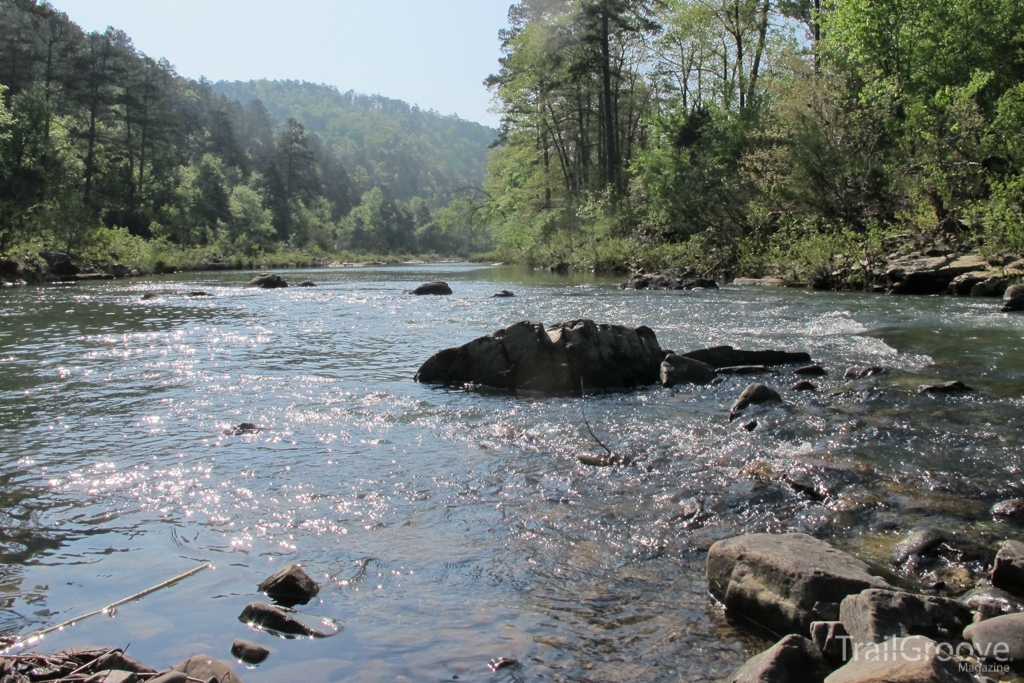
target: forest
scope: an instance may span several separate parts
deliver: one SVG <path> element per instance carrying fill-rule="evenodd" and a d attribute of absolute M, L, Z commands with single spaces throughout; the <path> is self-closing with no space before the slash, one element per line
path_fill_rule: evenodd
<path fill-rule="evenodd" d="M 502 115 L 501 145 L 491 158 L 482 206 L 504 258 L 554 267 L 610 271 L 689 267 L 709 275 L 772 275 L 802 281 L 829 276 L 847 262 L 868 262 L 899 246 L 975 249 L 992 257 L 1024 251 L 1024 5 L 1018 0 L 524 0 L 510 8 L 510 28 L 502 33 L 501 69 L 487 81 Z"/>
<path fill-rule="evenodd" d="M 333 87 L 295 83 L 216 84 L 181 77 L 169 61 L 141 54 L 127 34 L 114 28 L 87 34 L 64 13 L 38 0 L 0 0 L 0 253 L 17 256 L 55 249 L 85 261 L 125 263 L 146 272 L 215 264 L 311 264 L 330 258 L 421 254 L 464 257 L 491 248 L 490 234 L 476 219 L 472 198 L 482 185 L 488 148 L 497 136 L 492 129 L 383 98 L 341 94 Z"/>

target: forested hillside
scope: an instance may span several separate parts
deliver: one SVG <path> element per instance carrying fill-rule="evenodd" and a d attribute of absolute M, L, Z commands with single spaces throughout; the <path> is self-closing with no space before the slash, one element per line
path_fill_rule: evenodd
<path fill-rule="evenodd" d="M 274 110 L 236 87 L 245 104 L 217 92 L 209 82 L 181 78 L 169 61 L 141 54 L 128 35 L 115 29 L 87 34 L 65 14 L 39 0 L 0 0 L 0 254 L 56 249 L 87 258 L 128 261 L 144 267 L 184 261 L 259 260 L 286 253 L 309 257 L 343 252 L 387 254 L 410 253 L 466 254 L 488 248 L 489 236 L 476 220 L 467 188 L 479 188 L 488 147 L 496 135 L 485 127 L 417 110 L 396 101 L 341 94 L 332 89 L 295 83 L 250 85 L 268 96 Z"/>
<path fill-rule="evenodd" d="M 978 248 L 991 255 L 1024 251 L 1024 4 L 1016 0 L 522 0 L 510 9 L 511 28 L 502 34 L 502 68 L 488 81 L 503 110 L 502 146 L 491 161 L 487 189 L 492 199 L 484 204 L 506 257 L 546 264 L 606 269 L 687 265 L 710 274 L 774 274 L 801 280 L 828 278 L 852 262 L 867 262 L 901 244 Z"/>

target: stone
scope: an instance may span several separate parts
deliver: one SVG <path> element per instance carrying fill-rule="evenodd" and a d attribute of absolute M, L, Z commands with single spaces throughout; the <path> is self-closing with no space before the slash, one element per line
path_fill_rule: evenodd
<path fill-rule="evenodd" d="M 945 641 L 955 640 L 972 619 L 972 611 L 956 600 L 932 596 L 923 596 L 900 591 L 870 589 L 855 595 L 850 595 L 843 600 L 840 607 L 840 620 L 854 643 L 880 643 L 890 639 L 918 635 Z"/>
<path fill-rule="evenodd" d="M 699 277 L 695 271 L 690 270 L 679 276 L 667 273 L 657 274 L 647 274 L 639 273 L 635 274 L 625 283 L 620 285 L 620 289 L 648 290 L 668 290 L 719 289 L 718 283 L 711 279 Z"/>
<path fill-rule="evenodd" d="M 1017 521 L 1024 522 L 1024 499 L 1016 498 L 996 503 L 991 509 L 991 514 L 995 517 Z"/>
<path fill-rule="evenodd" d="M 1009 286 L 1004 293 L 1003 298 L 1005 301 L 1009 301 L 1017 299 L 1024 299 L 1024 285 L 1018 285 Z"/>
<path fill-rule="evenodd" d="M 973 624 L 965 629 L 963 635 L 964 639 L 970 641 L 974 648 L 975 655 L 988 661 L 1008 662 L 1017 669 L 1024 668 L 1024 612 L 1000 616 Z"/>
<path fill-rule="evenodd" d="M 263 603 L 256 602 L 247 606 L 237 619 L 252 626 L 288 635 L 323 638 L 328 635 L 307 625 L 295 617 L 296 611 Z"/>
<path fill-rule="evenodd" d="M 889 263 L 885 276 L 889 283 L 889 292 L 896 294 L 937 294 L 947 292 L 955 278 L 965 274 L 989 269 L 987 261 L 979 255 L 973 254 L 957 258 L 955 254 L 949 254 L 930 257 L 912 256 L 897 259 Z"/>
<path fill-rule="evenodd" d="M 974 683 L 971 674 L 961 671 L 958 663 L 940 651 L 938 643 L 922 635 L 892 640 L 886 643 L 856 648 L 848 663 L 834 672 L 825 679 L 825 683 Z"/>
<path fill-rule="evenodd" d="M 111 264 L 105 269 L 108 274 L 117 279 L 122 279 L 132 277 L 138 277 L 139 273 L 138 271 L 122 264 Z"/>
<path fill-rule="evenodd" d="M 792 387 L 792 391 L 799 392 L 806 392 L 804 391 L 816 392 L 819 390 L 818 386 L 812 382 L 805 380 L 799 382 Z"/>
<path fill-rule="evenodd" d="M 808 633 L 810 624 L 815 621 L 837 621 L 839 614 L 839 604 L 849 595 L 871 588 L 888 588 L 886 581 L 870 574 L 866 564 L 824 542 L 803 534 L 752 534 L 718 542 L 708 551 L 707 574 L 710 592 L 725 605 L 727 611 L 743 616 L 777 633 Z"/>
<path fill-rule="evenodd" d="M 758 428 L 759 424 L 757 420 L 754 420 L 750 422 L 743 425 L 742 426 L 745 431 L 752 432 Z"/>
<path fill-rule="evenodd" d="M 142 301 L 148 301 L 157 300 L 162 298 L 162 294 L 155 292 L 148 292 L 143 294 L 141 298 Z"/>
<path fill-rule="evenodd" d="M 490 298 L 511 298 L 515 297 L 515 293 L 508 290 L 503 290 L 490 296 Z"/>
<path fill-rule="evenodd" d="M 1003 278 L 996 276 L 986 278 L 982 281 L 977 283 L 971 288 L 970 297 L 1001 297 L 1007 288 L 1007 284 Z"/>
<path fill-rule="evenodd" d="M 653 331 L 645 327 L 632 328 L 618 325 L 599 325 L 589 320 L 577 320 L 556 324 L 546 329 L 543 325 L 524 321 L 459 347 L 441 351 L 426 361 L 414 378 L 421 383 L 458 387 L 475 384 L 517 392 L 540 393 L 546 395 L 579 395 L 588 390 L 624 390 L 648 386 L 659 382 L 663 354 Z"/>
<path fill-rule="evenodd" d="M 318 286 L 315 282 L 307 280 L 298 284 L 297 287 L 304 288 L 314 288 Z"/>
<path fill-rule="evenodd" d="M 987 271 L 977 271 L 960 275 L 953 279 L 948 288 L 948 293 L 955 296 L 970 296 L 975 286 L 985 281 L 989 275 Z"/>
<path fill-rule="evenodd" d="M 953 381 L 939 385 L 920 385 L 918 389 L 918 394 L 942 394 L 969 393 L 975 390 L 960 381 Z"/>
<path fill-rule="evenodd" d="M 794 374 L 801 376 L 814 376 L 818 377 L 827 376 L 828 372 L 822 366 L 815 364 L 811 365 L 805 366 L 794 371 Z"/>
<path fill-rule="evenodd" d="M 176 671 L 169 671 L 160 674 L 154 678 L 149 679 L 148 683 L 188 683 L 188 675 L 184 673 Z"/>
<path fill-rule="evenodd" d="M 810 638 L 828 662 L 839 663 L 845 662 L 851 651 L 849 635 L 846 631 L 841 621 L 822 621 L 810 623 Z"/>
<path fill-rule="evenodd" d="M 92 675 L 85 679 L 83 683 L 138 683 L 140 679 L 135 672 L 113 669 L 108 669 Z"/>
<path fill-rule="evenodd" d="M 262 274 L 252 279 L 246 286 L 246 288 L 267 289 L 273 289 L 288 288 L 288 283 L 279 275 L 272 273 Z"/>
<path fill-rule="evenodd" d="M 196 655 L 173 667 L 172 671 L 184 673 L 190 678 L 197 679 L 211 683 L 211 678 L 218 683 L 241 683 L 241 679 L 235 674 L 229 666 L 218 660 L 206 655 Z"/>
<path fill-rule="evenodd" d="M 82 272 L 80 268 L 73 263 L 70 257 L 64 253 L 53 251 L 39 253 L 40 255 L 47 264 L 50 275 L 60 278 L 71 278 L 77 276 Z"/>
<path fill-rule="evenodd" d="M 736 418 L 743 411 L 751 405 L 759 405 L 767 403 L 783 403 L 783 400 L 777 391 L 762 384 L 751 384 L 745 389 L 731 409 L 730 416 L 730 421 Z"/>
<path fill-rule="evenodd" d="M 662 387 L 669 388 L 683 384 L 707 385 L 714 381 L 718 375 L 714 368 L 699 361 L 674 354 L 670 354 L 665 358 L 660 367 L 660 375 Z"/>
<path fill-rule="evenodd" d="M 223 429 L 223 433 L 227 436 L 240 436 L 257 434 L 265 430 L 261 427 L 251 423 L 242 423 L 231 428 Z"/>
<path fill-rule="evenodd" d="M 290 607 L 297 604 L 306 604 L 319 593 L 320 585 L 315 581 L 297 564 L 290 564 L 259 584 L 258 589 L 266 594 L 276 602 Z"/>
<path fill-rule="evenodd" d="M 944 532 L 933 529 L 914 530 L 907 538 L 896 545 L 892 555 L 892 563 L 902 565 L 916 557 L 925 555 L 948 540 L 948 535 Z"/>
<path fill-rule="evenodd" d="M 749 660 L 728 680 L 732 683 L 823 683 L 829 671 L 821 652 L 813 641 L 798 635 L 788 635 L 772 647 Z"/>
<path fill-rule="evenodd" d="M 1006 300 L 1001 308 L 1001 312 L 1015 312 L 1024 310 L 1024 297 L 1019 297 L 1014 299 Z"/>
<path fill-rule="evenodd" d="M 849 380 L 858 380 L 886 373 L 885 369 L 880 367 L 872 366 L 873 367 L 853 366 L 845 370 L 844 379 Z"/>
<path fill-rule="evenodd" d="M 958 598 L 959 602 L 976 613 L 974 621 L 980 621 L 1007 614 L 1024 612 L 1024 601 L 1008 592 L 997 588 L 986 586 L 980 586 L 969 591 Z"/>
<path fill-rule="evenodd" d="M 767 373 L 770 372 L 769 367 L 762 365 L 746 365 L 742 366 L 737 366 L 721 368 L 716 371 L 722 375 L 746 375 Z"/>
<path fill-rule="evenodd" d="M 993 586 L 1007 591 L 1016 595 L 1024 595 L 1024 543 L 1008 540 L 1002 544 L 996 555 L 991 574 L 991 579 Z"/>
<path fill-rule="evenodd" d="M 731 367 L 755 365 L 768 367 L 792 364 L 807 364 L 811 362 L 811 356 L 804 352 L 785 352 L 773 350 L 756 350 L 752 351 L 738 350 L 730 346 L 721 346 L 688 352 L 681 355 L 704 363 L 716 369 Z"/>
<path fill-rule="evenodd" d="M 232 655 L 242 662 L 251 665 L 258 665 L 267 659 L 270 654 L 270 650 L 250 642 L 242 640 L 235 640 L 232 645 L 231 650 Z"/>
<path fill-rule="evenodd" d="M 411 294 L 419 296 L 441 296 L 452 295 L 453 291 L 447 283 L 443 282 L 432 282 L 423 284 L 412 290 L 405 290 L 405 294 Z"/>
<path fill-rule="evenodd" d="M 187 292 L 187 296 L 191 298 L 206 298 L 214 296 L 208 292 L 202 291 L 193 291 L 188 293 Z"/>
<path fill-rule="evenodd" d="M 785 285 L 785 281 L 780 278 L 768 277 L 766 278 L 737 278 L 733 280 L 732 284 L 738 286 L 750 286 L 773 287 L 781 287 Z"/>

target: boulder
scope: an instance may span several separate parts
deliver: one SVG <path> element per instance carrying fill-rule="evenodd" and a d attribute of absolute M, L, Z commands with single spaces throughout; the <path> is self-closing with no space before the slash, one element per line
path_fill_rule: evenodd
<path fill-rule="evenodd" d="M 955 296 L 970 296 L 975 286 L 985 281 L 991 275 L 986 271 L 977 271 L 960 275 L 953 279 L 948 288 L 948 293 Z"/>
<path fill-rule="evenodd" d="M 725 605 L 727 611 L 743 616 L 777 633 L 808 633 L 812 621 L 838 621 L 840 602 L 849 595 L 871 588 L 889 588 L 885 581 L 870 574 L 868 566 L 859 560 L 805 534 L 752 534 L 718 542 L 708 551 L 707 574 L 710 592 Z"/>
<path fill-rule="evenodd" d="M 184 673 L 191 679 L 196 679 L 210 683 L 213 679 L 218 683 L 241 683 L 241 679 L 224 663 L 205 655 L 196 655 L 173 667 L 172 671 Z"/>
<path fill-rule="evenodd" d="M 449 386 L 476 384 L 518 392 L 537 392 L 549 395 L 579 395 L 585 390 L 621 390 L 647 386 L 659 382 L 663 354 L 653 331 L 646 327 L 633 328 L 617 325 L 598 325 L 588 319 L 557 323 L 546 329 L 543 325 L 524 321 L 459 347 L 441 351 L 426 361 L 414 378 L 421 383 Z"/>
<path fill-rule="evenodd" d="M 40 255 L 47 264 L 50 275 L 59 278 L 71 278 L 77 276 L 82 272 L 80 268 L 73 263 L 70 257 L 64 253 L 53 251 L 39 253 Z"/>
<path fill-rule="evenodd" d="M 821 652 L 827 661 L 835 663 L 844 663 L 848 658 L 851 650 L 850 643 L 850 638 L 841 621 L 822 621 L 820 622 L 812 622 L 810 626 L 810 638 Z"/>
<path fill-rule="evenodd" d="M 812 382 L 805 380 L 799 382 L 792 387 L 792 391 L 798 392 L 802 392 L 807 391 L 815 392 L 819 390 L 818 386 Z"/>
<path fill-rule="evenodd" d="M 245 288 L 268 289 L 273 289 L 288 288 L 288 283 L 279 275 L 272 273 L 259 275 L 250 281 Z"/>
<path fill-rule="evenodd" d="M 896 294 L 935 294 L 947 292 L 955 278 L 968 273 L 987 270 L 988 264 L 985 259 L 977 255 L 970 255 L 958 258 L 955 254 L 931 256 L 908 256 L 890 262 L 885 276 L 889 284 L 889 292 Z"/>
<path fill-rule="evenodd" d="M 943 384 L 937 385 L 920 385 L 918 389 L 918 394 L 944 394 L 967 393 L 973 392 L 974 390 L 960 381 L 954 381 Z"/>
<path fill-rule="evenodd" d="M 1018 669 L 1024 668 L 1024 612 L 1000 616 L 973 624 L 963 632 L 964 639 L 970 641 L 978 658 L 991 662 L 1008 663 Z"/>
<path fill-rule="evenodd" d="M 783 400 L 777 391 L 762 384 L 750 384 L 743 392 L 732 408 L 730 414 L 730 421 L 736 418 L 743 411 L 751 405 L 759 405 L 767 403 L 783 403 Z"/>
<path fill-rule="evenodd" d="M 257 434 L 265 430 L 261 427 L 252 423 L 242 423 L 238 425 L 230 428 L 222 430 L 226 436 L 241 436 Z"/>
<path fill-rule="evenodd" d="M 973 677 L 968 673 L 961 671 L 959 664 L 945 653 L 935 641 L 922 636 L 912 636 L 892 640 L 886 643 L 863 646 L 853 643 L 850 661 L 826 678 L 825 683 L 973 683 Z"/>
<path fill-rule="evenodd" d="M 648 290 L 682 290 L 705 289 L 719 289 L 718 283 L 711 279 L 699 277 L 695 271 L 689 271 L 679 276 L 667 273 L 653 274 L 636 273 L 625 283 L 620 285 L 620 289 Z"/>
<path fill-rule="evenodd" d="M 977 283 L 971 288 L 970 297 L 998 297 L 1002 296 L 1007 288 L 1007 284 L 1003 278 L 996 276 L 986 278 L 982 281 Z"/>
<path fill-rule="evenodd" d="M 920 635 L 945 641 L 955 640 L 972 620 L 972 611 L 956 600 L 931 596 L 924 596 L 898 591 L 870 589 L 855 595 L 850 595 L 843 600 L 840 607 L 840 620 L 854 643 L 881 643 L 892 638 Z"/>
<path fill-rule="evenodd" d="M 823 683 L 829 672 L 821 652 L 812 641 L 798 635 L 788 635 L 774 646 L 751 659 L 744 665 L 728 680 L 732 683 Z"/>
<path fill-rule="evenodd" d="M 880 367 L 873 366 L 869 367 L 859 366 L 852 366 L 845 371 L 844 379 L 849 380 L 858 380 L 886 373 L 885 369 Z"/>
<path fill-rule="evenodd" d="M 982 586 L 973 589 L 958 598 L 959 602 L 977 614 L 974 621 L 980 621 L 1007 614 L 1024 612 L 1024 601 L 1008 592 L 994 587 Z"/>
<path fill-rule="evenodd" d="M 722 346 L 698 350 L 683 354 L 685 357 L 700 361 L 716 369 L 741 366 L 775 366 L 791 364 L 806 364 L 812 362 L 809 354 L 802 352 L 795 353 L 770 350 L 761 350 L 751 351 L 737 350 L 730 346 Z"/>
<path fill-rule="evenodd" d="M 749 422 L 742 425 L 742 427 L 745 431 L 752 432 L 756 431 L 759 425 L 758 420 L 754 420 Z"/>
<path fill-rule="evenodd" d="M 1008 540 L 1003 543 L 996 555 L 991 574 L 991 579 L 993 586 L 1007 591 L 1016 595 L 1024 595 L 1024 543 Z"/>
<path fill-rule="evenodd" d="M 511 298 L 515 297 L 515 293 L 508 290 L 503 290 L 490 296 L 490 298 Z"/>
<path fill-rule="evenodd" d="M 1024 296 L 1012 299 L 1006 300 L 1001 308 L 1001 312 L 1015 312 L 1024 310 Z"/>
<path fill-rule="evenodd" d="M 304 288 L 314 288 L 318 286 L 315 282 L 307 280 L 298 284 L 297 287 Z"/>
<path fill-rule="evenodd" d="M 996 503 L 991 509 L 991 513 L 994 517 L 1024 522 L 1024 499 L 1017 498 L 1003 501 Z"/>
<path fill-rule="evenodd" d="M 320 585 L 315 581 L 297 564 L 289 564 L 258 585 L 258 589 L 279 604 L 290 606 L 307 603 L 319 593 Z"/>
<path fill-rule="evenodd" d="M 814 376 L 818 377 L 827 376 L 828 372 L 822 366 L 815 364 L 811 365 L 805 366 L 794 371 L 794 374 L 801 376 Z"/>
<path fill-rule="evenodd" d="M 263 603 L 256 602 L 247 606 L 239 616 L 238 620 L 251 626 L 277 632 L 282 634 L 308 637 L 325 638 L 326 634 L 307 625 L 294 616 L 296 611 Z"/>
<path fill-rule="evenodd" d="M 423 284 L 414 289 L 407 290 L 403 293 L 421 296 L 441 296 L 452 295 L 453 291 L 447 283 L 443 282 L 433 282 Z"/>
<path fill-rule="evenodd" d="M 231 650 L 231 654 L 243 663 L 250 665 L 258 665 L 267 659 L 270 654 L 269 650 L 253 643 L 242 640 L 235 640 L 232 645 Z"/>
<path fill-rule="evenodd" d="M 717 378 L 717 372 L 710 366 L 699 361 L 674 354 L 666 356 L 660 367 L 660 375 L 662 387 L 669 388 L 683 384 L 691 384 L 704 385 L 709 384 Z"/>
<path fill-rule="evenodd" d="M 1024 299 L 1024 285 L 1014 285 L 1007 288 L 1003 295 L 1004 301 L 1011 301 L 1017 299 Z"/>

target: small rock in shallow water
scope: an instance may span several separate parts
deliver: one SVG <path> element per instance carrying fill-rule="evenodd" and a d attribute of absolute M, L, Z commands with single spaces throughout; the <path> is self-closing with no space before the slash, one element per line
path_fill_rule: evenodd
<path fill-rule="evenodd" d="M 508 668 L 521 668 L 521 663 L 514 659 L 502 657 L 504 658 L 491 659 L 488 665 L 491 671 L 497 672 L 497 671 Z"/>
<path fill-rule="evenodd" d="M 267 289 L 277 289 L 288 288 L 289 284 L 279 275 L 272 273 L 260 275 L 254 278 L 245 286 L 246 288 Z"/>
<path fill-rule="evenodd" d="M 242 622 L 263 629 L 276 632 L 281 634 L 321 638 L 329 637 L 325 633 L 311 627 L 292 616 L 296 612 L 284 608 L 257 602 L 249 605 L 245 608 L 238 618 Z"/>
<path fill-rule="evenodd" d="M 412 290 L 405 290 L 405 294 L 411 294 L 419 296 L 443 296 L 452 295 L 453 291 L 447 283 L 443 282 L 432 282 L 423 284 Z"/>
<path fill-rule="evenodd" d="M 747 387 L 733 406 L 730 415 L 730 421 L 734 419 L 744 410 L 751 405 L 758 405 L 768 403 L 783 403 L 781 396 L 774 390 L 762 384 L 752 384 Z"/>
<path fill-rule="evenodd" d="M 220 683 L 241 683 L 241 679 L 224 663 L 206 655 L 192 656 L 187 660 L 173 667 L 173 671 L 184 673 L 190 678 L 205 681 L 214 679 Z"/>
<path fill-rule="evenodd" d="M 312 281 L 305 281 L 303 282 L 298 284 L 297 286 L 301 288 L 313 288 L 318 287 L 316 283 Z"/>
<path fill-rule="evenodd" d="M 799 392 L 809 391 L 813 392 L 817 392 L 819 389 L 817 385 L 809 381 L 805 380 L 799 382 L 792 387 L 792 391 Z"/>
<path fill-rule="evenodd" d="M 193 298 L 204 298 L 211 297 L 214 296 L 204 291 L 195 291 L 189 292 L 186 296 Z"/>
<path fill-rule="evenodd" d="M 577 461 L 584 465 L 595 467 L 612 467 L 619 464 L 620 460 L 618 457 L 605 455 L 603 456 L 597 456 L 585 454 L 577 456 Z"/>
<path fill-rule="evenodd" d="M 284 604 L 289 607 L 298 604 L 305 604 L 319 593 L 320 587 L 298 564 L 289 564 L 258 585 L 258 589 L 280 604 Z"/>
<path fill-rule="evenodd" d="M 1006 591 L 994 587 L 982 586 L 971 590 L 959 597 L 958 601 L 977 613 L 974 621 L 980 621 L 1007 614 L 1024 612 L 1024 602 L 1019 598 Z"/>
<path fill-rule="evenodd" d="M 256 434 L 262 432 L 263 428 L 251 423 L 242 423 L 234 427 L 225 429 L 223 434 L 230 436 L 239 436 Z"/>
<path fill-rule="evenodd" d="M 918 394 L 942 394 L 965 393 L 973 392 L 974 390 L 960 381 L 954 381 L 939 385 L 921 385 L 918 389 Z"/>
<path fill-rule="evenodd" d="M 232 655 L 242 662 L 252 665 L 257 665 L 265 661 L 270 654 L 269 650 L 253 643 L 242 640 L 235 640 L 231 648 Z"/>
<path fill-rule="evenodd" d="M 753 432 L 758 428 L 759 424 L 757 420 L 754 420 L 750 422 L 743 425 L 743 429 L 749 432 Z"/>
<path fill-rule="evenodd" d="M 844 378 L 848 380 L 858 380 L 879 375 L 885 373 L 885 369 L 880 367 L 868 367 L 854 366 L 847 369 Z"/>
<path fill-rule="evenodd" d="M 511 298 L 516 297 L 514 293 L 508 290 L 503 290 L 499 292 L 494 294 L 489 298 Z"/>
<path fill-rule="evenodd" d="M 660 375 L 661 383 L 664 388 L 671 388 L 678 385 L 685 384 L 707 385 L 714 381 L 718 376 L 716 371 L 711 366 L 699 361 L 670 353 L 664 359 L 660 367 Z"/>
<path fill-rule="evenodd" d="M 793 373 L 800 376 L 825 376 L 829 373 L 821 366 L 816 364 L 799 368 Z"/>
<path fill-rule="evenodd" d="M 1016 498 L 996 503 L 991 509 L 991 514 L 996 517 L 1001 518 L 1024 522 L 1024 499 Z"/>

